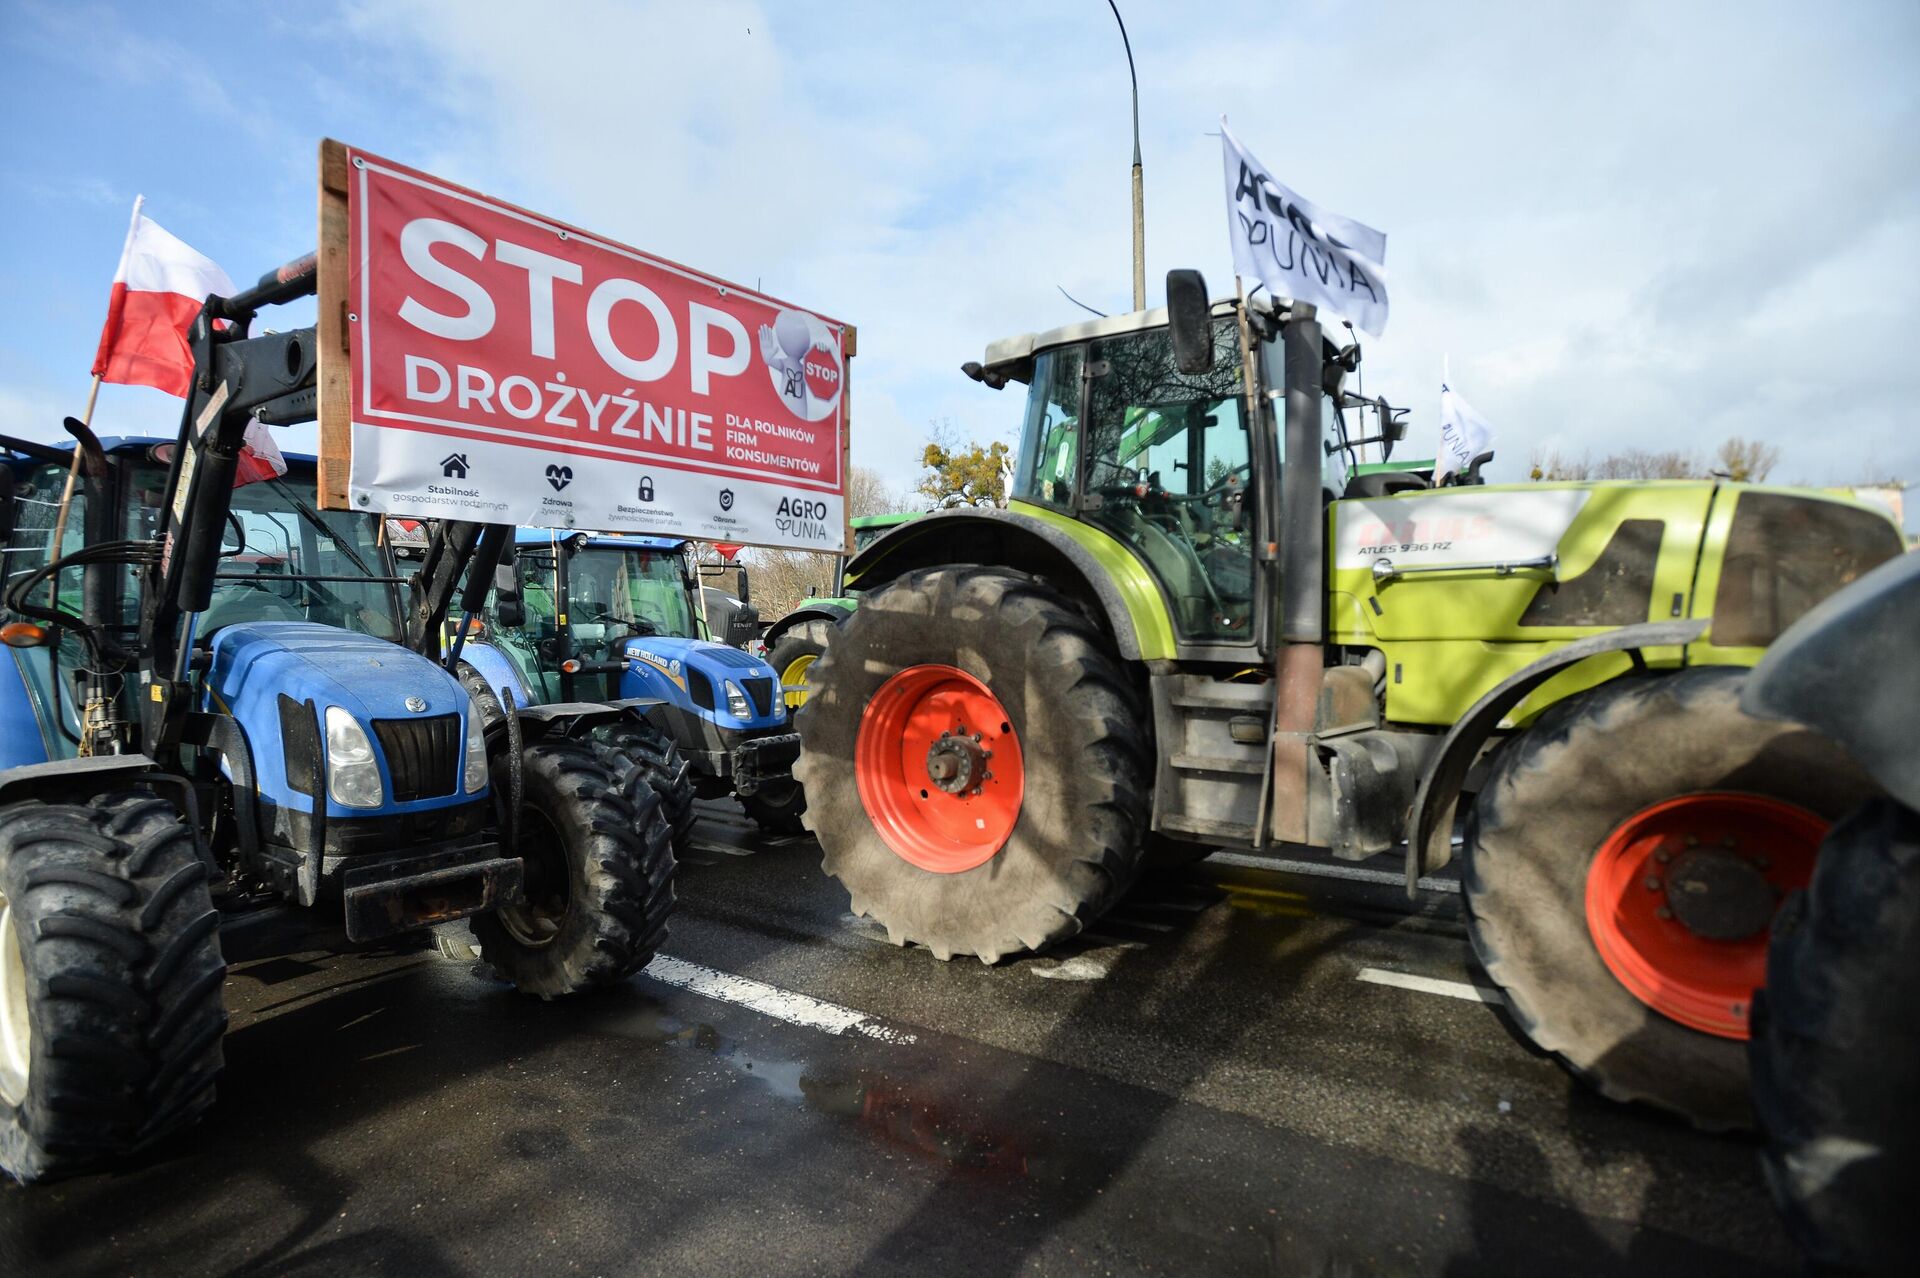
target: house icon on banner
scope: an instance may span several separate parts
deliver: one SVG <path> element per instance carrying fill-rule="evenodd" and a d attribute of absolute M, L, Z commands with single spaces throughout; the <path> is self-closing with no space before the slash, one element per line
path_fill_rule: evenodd
<path fill-rule="evenodd" d="M 470 466 L 465 453 L 450 453 L 441 463 L 444 477 L 465 479 Z"/>

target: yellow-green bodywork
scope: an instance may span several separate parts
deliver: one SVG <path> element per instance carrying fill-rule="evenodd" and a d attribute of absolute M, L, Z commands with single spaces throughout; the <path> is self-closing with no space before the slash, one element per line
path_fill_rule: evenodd
<path fill-rule="evenodd" d="M 1560 646 L 1625 624 L 1711 617 L 1734 513 L 1745 492 L 1774 492 L 1819 501 L 1844 500 L 1810 490 L 1709 481 L 1597 481 L 1588 483 L 1475 486 L 1422 491 L 1360 502 L 1334 501 L 1327 506 L 1328 584 L 1327 641 L 1334 645 L 1378 649 L 1387 660 L 1386 720 L 1407 725 L 1449 726 L 1498 683 Z M 1416 573 L 1376 583 L 1368 554 L 1359 562 L 1341 562 L 1341 525 L 1364 511 L 1394 511 L 1395 503 L 1422 502 L 1428 511 L 1450 504 L 1506 512 L 1557 491 L 1580 505 L 1552 544 L 1558 557 L 1552 578 L 1567 586 L 1595 567 L 1618 529 L 1628 521 L 1656 521 L 1661 531 L 1644 615 L 1614 616 L 1604 625 L 1527 624 L 1528 606 L 1549 582 L 1547 571 L 1522 569 L 1506 573 L 1470 568 Z M 1043 522 L 1082 547 L 1099 563 L 1126 610 L 1144 660 L 1178 660 L 1180 650 L 1169 613 L 1152 573 L 1126 546 L 1097 527 L 1043 506 L 1015 501 L 1009 509 Z M 1554 702 L 1627 672 L 1634 664 L 1626 653 L 1608 653 L 1571 667 L 1535 691 L 1507 722 L 1522 725 Z M 1647 649 L 1641 657 L 1655 669 L 1704 664 L 1753 665 L 1765 648 L 1715 644 L 1711 625 L 1702 640 L 1686 649 Z M 1884 513 L 1865 503 L 1848 504 L 1884 517 Z"/>

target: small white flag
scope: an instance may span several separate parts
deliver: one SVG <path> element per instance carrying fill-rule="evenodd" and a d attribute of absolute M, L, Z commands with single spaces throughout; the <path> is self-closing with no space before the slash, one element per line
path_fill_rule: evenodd
<path fill-rule="evenodd" d="M 1449 371 L 1443 367 L 1439 417 L 1440 443 L 1434 466 L 1433 481 L 1437 487 L 1452 475 L 1466 472 L 1475 459 L 1492 451 L 1494 432 L 1490 423 L 1451 388 Z"/>
<path fill-rule="evenodd" d="M 1355 221 L 1323 210 L 1284 186 L 1238 142 L 1221 117 L 1226 194 L 1235 272 L 1260 281 L 1273 295 L 1310 303 L 1347 318 L 1372 337 L 1381 335 L 1388 316 L 1388 298 L 1383 266 L 1386 235 Z"/>

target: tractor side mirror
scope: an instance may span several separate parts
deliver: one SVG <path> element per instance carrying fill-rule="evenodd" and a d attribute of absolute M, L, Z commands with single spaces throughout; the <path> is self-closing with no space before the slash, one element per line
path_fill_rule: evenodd
<path fill-rule="evenodd" d="M 1199 270 L 1177 269 L 1167 272 L 1166 293 L 1170 335 L 1177 368 L 1182 374 L 1198 374 L 1212 369 L 1214 355 L 1210 319 L 1210 304 L 1204 279 Z"/>
<path fill-rule="evenodd" d="M 503 628 L 519 628 L 525 624 L 525 612 L 523 600 L 520 594 L 516 566 L 511 563 L 502 563 L 496 566 L 493 587 L 493 611 L 496 624 Z"/>
<path fill-rule="evenodd" d="M 744 608 L 750 601 L 750 587 L 748 571 L 744 565 L 736 565 L 737 571 L 737 582 L 738 588 L 736 594 Z"/>

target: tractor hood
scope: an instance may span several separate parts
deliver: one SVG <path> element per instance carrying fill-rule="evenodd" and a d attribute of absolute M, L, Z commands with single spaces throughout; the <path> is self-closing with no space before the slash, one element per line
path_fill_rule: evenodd
<path fill-rule="evenodd" d="M 775 672 L 767 662 L 729 645 L 705 640 L 651 636 L 631 638 L 622 643 L 629 666 L 621 681 L 622 695 L 663 697 L 681 704 L 689 703 L 729 729 L 775 727 L 786 723 L 785 707 Z M 746 695 L 750 713 L 742 718 L 729 712 L 725 684 L 730 681 Z"/>
<path fill-rule="evenodd" d="M 307 724 L 305 705 L 310 700 L 319 719 L 330 705 L 345 709 L 371 734 L 379 720 L 420 721 L 467 712 L 471 701 L 462 686 L 438 664 L 393 643 L 358 633 L 310 622 L 259 622 L 229 625 L 214 634 L 207 686 L 214 708 L 223 708 L 237 720 L 251 742 L 260 791 L 304 809 L 310 801 L 288 785 L 284 749 L 268 743 L 284 742 L 294 715 Z M 466 797 L 451 793 L 408 803 L 389 803 L 389 808 L 426 808 Z M 464 740 L 463 720 L 452 741 Z"/>
<path fill-rule="evenodd" d="M 221 629 L 212 640 L 212 664 L 208 684 L 215 696 L 237 712 L 242 703 L 260 696 L 274 701 L 280 693 L 300 702 L 312 699 L 319 708 L 341 706 L 366 725 L 377 719 L 425 717 L 465 711 L 469 698 L 456 680 L 435 663 L 396 644 L 362 634 L 310 622 L 262 622 L 237 624 Z M 408 706 L 409 697 L 425 705 L 420 710 Z"/>

